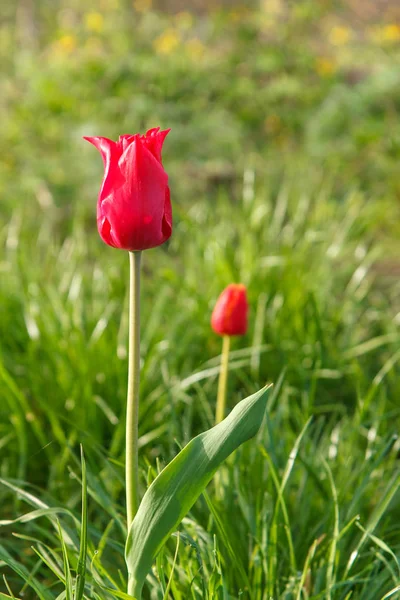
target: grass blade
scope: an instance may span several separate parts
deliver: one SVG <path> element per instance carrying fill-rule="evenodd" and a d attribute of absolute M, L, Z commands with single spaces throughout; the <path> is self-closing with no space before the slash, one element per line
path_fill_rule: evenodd
<path fill-rule="evenodd" d="M 58 521 L 59 533 L 60 538 L 63 557 L 64 567 L 64 571 L 66 594 L 66 600 L 73 600 L 72 591 L 72 581 L 69 562 L 67 551 L 60 523 Z"/>
<path fill-rule="evenodd" d="M 77 568 L 77 573 L 74 600 L 82 600 L 84 592 L 86 568 L 87 546 L 87 487 L 86 464 L 83 451 L 83 447 L 81 446 L 82 481 L 82 512 L 81 521 L 80 544 L 80 549 Z"/>

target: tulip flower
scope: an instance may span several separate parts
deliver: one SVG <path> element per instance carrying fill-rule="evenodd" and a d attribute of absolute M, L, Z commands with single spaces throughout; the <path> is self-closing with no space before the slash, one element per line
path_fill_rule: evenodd
<path fill-rule="evenodd" d="M 216 333 L 223 336 L 244 335 L 247 330 L 248 306 L 246 287 L 242 284 L 229 284 L 221 294 L 218 299 L 212 314 L 211 323 L 212 327 Z"/>
<path fill-rule="evenodd" d="M 161 154 L 163 143 L 170 130 L 151 129 L 144 135 L 122 135 L 117 142 L 103 137 L 88 137 L 84 138 L 95 146 L 102 155 L 105 171 L 99 195 L 97 209 L 97 221 L 99 233 L 103 241 L 113 247 L 130 251 L 139 251 L 159 246 L 169 238 L 172 232 L 172 216 L 168 176 L 163 167 Z"/>
<path fill-rule="evenodd" d="M 221 360 L 221 366 L 219 378 L 216 411 L 216 423 L 222 421 L 224 417 L 226 401 L 226 392 L 229 361 L 230 337 L 236 335 L 243 335 L 247 332 L 248 320 L 248 305 L 246 287 L 242 284 L 229 284 L 219 297 L 214 308 L 211 319 L 211 324 L 214 331 L 223 337 Z"/>
<path fill-rule="evenodd" d="M 161 153 L 164 140 L 170 130 L 149 129 L 146 134 L 123 135 L 115 142 L 105 137 L 86 137 L 100 152 L 103 159 L 105 171 L 99 195 L 97 209 L 97 221 L 99 233 L 104 242 L 113 247 L 129 251 L 130 261 L 129 338 L 128 383 L 126 425 L 126 490 L 127 524 L 129 529 L 137 511 L 139 503 L 138 448 L 139 383 L 140 375 L 140 271 L 141 251 L 161 245 L 170 237 L 172 230 L 172 217 L 168 176 L 163 167 Z M 128 584 L 128 593 L 132 593 L 131 584 Z"/>

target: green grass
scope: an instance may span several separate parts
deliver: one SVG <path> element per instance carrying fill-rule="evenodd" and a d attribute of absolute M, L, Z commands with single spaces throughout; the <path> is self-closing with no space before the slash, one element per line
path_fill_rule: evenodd
<path fill-rule="evenodd" d="M 216 498 L 212 487 L 184 521 L 170 593 L 176 598 L 286 598 L 381 598 L 398 582 L 398 488 L 400 481 L 396 435 L 399 351 L 394 307 L 383 281 L 370 270 L 383 250 L 373 240 L 381 224 L 371 204 L 352 194 L 342 202 L 297 195 L 284 186 L 278 198 L 269 198 L 265 189 L 257 190 L 253 199 L 234 203 L 221 194 L 213 205 L 200 200 L 186 211 L 177 210 L 175 232 L 168 247 L 146 252 L 144 264 L 142 401 L 140 418 L 142 486 L 195 434 L 213 425 L 220 341 L 209 328 L 211 307 L 220 289 L 232 279 L 247 283 L 252 307 L 250 334 L 233 345 L 229 406 L 270 380 L 276 383 L 265 424 L 257 439 L 238 451 L 222 470 L 223 498 Z M 51 215 L 42 216 L 38 233 L 21 226 L 15 246 L 6 248 L 2 281 L 8 298 L 2 334 L 2 477 L 10 483 L 2 489 L 3 518 L 13 518 L 39 508 L 62 507 L 73 514 L 59 514 L 72 571 L 76 568 L 79 550 L 80 480 L 79 442 L 83 444 L 88 464 L 88 597 L 112 598 L 100 585 L 124 589 L 123 541 L 124 537 L 123 451 L 126 374 L 126 302 L 127 256 L 102 245 L 92 227 L 86 233 L 80 220 L 74 222 L 70 236 L 57 242 Z M 7 581 L 17 597 L 29 572 L 47 589 L 38 597 L 54 598 L 64 587 L 31 549 L 32 544 L 64 580 L 63 558 L 53 513 L 3 528 L 2 554 Z M 172 540 L 157 562 L 157 570 L 148 583 L 155 598 L 164 597 L 177 541 Z M 15 220 L 25 224 L 33 220 L 31 207 L 15 209 Z M 4 240 L 10 239 L 11 223 L 3 229 Z M 16 574 L 12 559 L 27 570 Z M 30 494 L 21 497 L 14 486 Z M 35 258 L 29 254 L 34 242 Z"/>
<path fill-rule="evenodd" d="M 112 61 L 90 55 L 83 26 L 73 30 L 79 45 L 72 55 L 53 55 L 54 62 L 32 64 L 66 31 L 42 25 L 39 49 L 17 54 L 6 67 L 4 163 L 0 169 L 2 207 L 0 281 L 0 478 L 0 597 L 50 600 L 68 598 L 77 572 L 86 567 L 85 599 L 125 598 L 124 424 L 127 365 L 127 297 L 129 262 L 127 255 L 102 245 L 95 228 L 95 201 L 102 170 L 100 158 L 79 138 L 83 134 L 115 135 L 151 124 L 173 127 L 163 152 L 173 191 L 174 233 L 168 245 L 145 253 L 143 263 L 142 370 L 140 420 L 141 493 L 184 444 L 213 424 L 221 340 L 210 329 L 211 308 L 223 287 L 234 280 L 247 284 L 251 309 L 249 333 L 232 344 L 228 407 L 272 381 L 275 385 L 260 434 L 230 457 L 220 472 L 221 495 L 211 484 L 158 557 L 147 583 L 145 599 L 379 600 L 400 598 L 400 477 L 398 429 L 400 384 L 398 255 L 399 251 L 398 123 L 397 44 L 377 47 L 358 30 L 350 48 L 320 48 L 330 11 L 309 15 L 310 3 L 302 2 L 280 22 L 271 43 L 260 46 L 262 20 L 257 12 L 225 28 L 223 15 L 194 20 L 194 34 L 210 47 L 206 62 L 191 62 L 177 51 L 167 57 L 153 56 L 152 43 L 173 19 L 152 12 L 137 16 L 136 39 L 130 41 L 131 22 L 113 13 L 99 39 Z M 313 65 L 318 56 L 333 53 L 338 69 L 333 76 L 317 78 Z M 265 133 L 264 122 L 270 111 L 280 117 L 283 131 Z M 362 61 L 369 69 L 358 84 L 349 84 L 348 73 Z M 82 510 L 82 491 L 87 490 L 87 544 Z M 86 476 L 82 470 L 80 443 L 86 459 Z M 32 84 L 26 97 L 20 96 L 27 80 Z"/>

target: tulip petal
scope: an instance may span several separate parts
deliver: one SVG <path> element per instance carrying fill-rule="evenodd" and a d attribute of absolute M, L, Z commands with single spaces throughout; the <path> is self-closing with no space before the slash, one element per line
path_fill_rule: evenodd
<path fill-rule="evenodd" d="M 113 141 L 108 138 L 102 137 L 88 137 L 84 136 L 84 139 L 95 146 L 102 156 L 105 168 L 107 168 L 107 165 L 110 163 L 112 155 L 116 152 L 117 148 L 117 144 Z"/>
<path fill-rule="evenodd" d="M 98 229 L 100 236 L 105 243 L 113 247 L 118 247 L 114 240 L 112 233 L 111 225 L 107 217 L 101 216 L 103 217 L 98 218 Z"/>
<path fill-rule="evenodd" d="M 154 128 L 149 130 L 148 130 L 144 136 L 141 136 L 142 141 L 149 150 L 155 157 L 160 163 L 162 159 L 162 148 L 164 141 L 166 137 L 170 131 L 170 129 L 160 131 L 160 128 Z"/>
<path fill-rule="evenodd" d="M 164 212 L 162 227 L 162 231 L 164 236 L 166 240 L 171 236 L 172 230 L 172 209 L 170 197 L 170 189 L 168 185 L 166 189 Z"/>
<path fill-rule="evenodd" d="M 104 137 L 83 137 L 88 141 L 94 145 L 99 151 L 103 159 L 105 171 L 102 185 L 99 196 L 99 203 L 112 194 L 116 188 L 122 185 L 124 180 L 116 166 L 118 165 L 118 160 L 121 154 L 121 149 L 118 143 Z"/>
<path fill-rule="evenodd" d="M 136 135 L 125 134 L 120 136 L 118 141 L 117 143 L 119 146 L 122 154 L 130 144 L 134 141 L 137 136 L 138 135 Z"/>

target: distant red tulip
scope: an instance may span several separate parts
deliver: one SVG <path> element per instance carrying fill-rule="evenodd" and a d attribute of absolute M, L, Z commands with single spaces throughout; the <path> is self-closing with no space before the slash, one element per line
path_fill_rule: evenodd
<path fill-rule="evenodd" d="M 88 137 L 84 138 L 95 146 L 101 154 L 104 162 L 105 172 L 99 195 L 97 209 L 97 221 L 99 233 L 104 242 L 113 247 L 131 251 L 138 251 L 158 246 L 165 242 L 172 234 L 172 216 L 168 176 L 162 165 L 161 152 L 164 140 L 169 130 L 160 131 L 159 128 L 151 129 L 144 135 L 122 135 L 117 142 L 101 137 Z"/>
<path fill-rule="evenodd" d="M 244 335 L 247 330 L 248 309 L 249 309 L 247 298 L 246 287 L 242 284 L 229 284 L 219 297 L 214 308 L 211 319 L 211 323 L 212 327 L 217 334 L 230 336 L 235 335 Z"/>

